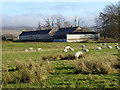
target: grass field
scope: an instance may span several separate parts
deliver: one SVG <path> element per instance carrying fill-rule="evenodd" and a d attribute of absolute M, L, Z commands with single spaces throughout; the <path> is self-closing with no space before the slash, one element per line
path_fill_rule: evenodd
<path fill-rule="evenodd" d="M 38 63 L 38 62 L 42 60 L 43 57 L 61 55 L 65 57 L 66 56 L 69 54 L 74 55 L 75 52 L 78 51 L 82 51 L 81 45 L 86 45 L 86 48 L 89 49 L 89 52 L 83 52 L 83 56 L 85 60 L 96 62 L 96 60 L 102 62 L 103 59 L 105 63 L 105 60 L 109 60 L 109 61 L 114 63 L 117 61 L 118 57 L 118 51 L 119 50 L 115 49 L 115 43 L 106 43 L 114 47 L 111 49 L 109 49 L 105 46 L 101 46 L 104 48 L 101 50 L 96 50 L 96 47 L 97 49 L 99 43 L 60 43 L 51 42 L 53 43 L 37 42 L 25 42 L 27 43 L 19 42 L 15 43 L 11 42 L 3 42 L 2 47 L 2 63 L 3 65 L 8 67 L 9 74 L 10 73 L 12 73 L 17 72 L 11 69 L 16 68 L 15 62 L 18 61 L 29 63 L 31 61 Z M 59 60 L 61 59 L 48 60 L 52 69 L 53 70 L 49 72 L 49 69 L 48 71 L 49 73 L 45 79 L 41 79 L 40 82 L 33 82 L 21 83 L 23 82 L 15 83 L 3 83 L 3 88 L 118 88 L 119 86 L 119 68 L 115 68 L 116 72 L 107 74 L 101 74 L 103 73 L 98 74 L 92 73 L 87 74 L 79 73 L 75 73 L 77 66 L 76 66 L 82 58 L 81 58 L 77 60 Z M 74 51 L 63 52 L 65 46 L 71 46 L 73 49 L 74 47 Z M 26 52 L 25 53 L 24 49 L 29 49 L 29 47 L 33 47 L 33 50 Z M 36 51 L 37 48 L 42 48 L 42 51 Z M 45 62 L 47 61 L 42 61 Z M 45 69 L 42 71 L 43 72 Z"/>

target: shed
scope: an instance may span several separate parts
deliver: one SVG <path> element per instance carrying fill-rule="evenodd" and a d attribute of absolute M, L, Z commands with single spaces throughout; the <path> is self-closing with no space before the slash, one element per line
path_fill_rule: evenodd
<path fill-rule="evenodd" d="M 53 35 L 54 42 L 66 42 L 66 34 L 75 32 L 81 29 L 80 27 L 68 27 L 66 28 L 60 28 L 56 31 L 54 37 Z"/>
<path fill-rule="evenodd" d="M 66 34 L 66 42 L 78 42 L 85 41 L 89 39 L 93 40 L 94 41 L 98 40 L 98 39 L 100 35 L 99 33 L 93 32 L 72 32 L 74 33 L 70 33 Z"/>
<path fill-rule="evenodd" d="M 22 41 L 51 41 L 52 40 L 52 36 L 51 38 L 50 33 L 51 29 L 47 30 L 43 30 L 33 31 L 26 31 L 22 32 L 19 36 L 19 39 Z"/>

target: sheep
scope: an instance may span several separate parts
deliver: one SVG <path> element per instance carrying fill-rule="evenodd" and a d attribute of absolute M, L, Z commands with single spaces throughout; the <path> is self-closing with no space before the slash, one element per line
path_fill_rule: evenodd
<path fill-rule="evenodd" d="M 120 49 L 120 47 L 116 46 L 116 49 Z"/>
<path fill-rule="evenodd" d="M 29 50 L 25 49 L 23 50 L 26 52 Z"/>
<path fill-rule="evenodd" d="M 67 49 L 72 48 L 70 46 L 66 46 L 65 49 Z"/>
<path fill-rule="evenodd" d="M 67 51 L 66 47 L 63 52 L 67 52 Z"/>
<path fill-rule="evenodd" d="M 37 48 L 36 51 L 41 51 L 41 48 Z"/>
<path fill-rule="evenodd" d="M 31 48 L 30 46 L 29 50 L 33 50 L 32 46 Z"/>
<path fill-rule="evenodd" d="M 88 52 L 90 50 L 86 49 L 81 49 L 85 52 Z"/>
<path fill-rule="evenodd" d="M 98 47 L 95 49 L 100 50 L 102 49 L 102 47 Z"/>
<path fill-rule="evenodd" d="M 82 48 L 85 48 L 85 45 L 81 45 Z"/>
<path fill-rule="evenodd" d="M 113 48 L 111 46 L 107 45 L 107 48 Z"/>
<path fill-rule="evenodd" d="M 78 58 L 82 55 L 84 54 L 80 51 L 76 52 L 74 53 L 76 54 L 74 54 L 76 58 Z"/>
<path fill-rule="evenodd" d="M 101 44 L 97 45 L 99 46 L 103 45 Z"/>
<path fill-rule="evenodd" d="M 70 51 L 74 51 L 74 49 L 73 48 L 69 48 Z"/>
<path fill-rule="evenodd" d="M 67 52 L 67 49 L 71 50 L 69 51 L 74 51 L 74 49 L 69 46 L 66 46 L 63 52 Z"/>

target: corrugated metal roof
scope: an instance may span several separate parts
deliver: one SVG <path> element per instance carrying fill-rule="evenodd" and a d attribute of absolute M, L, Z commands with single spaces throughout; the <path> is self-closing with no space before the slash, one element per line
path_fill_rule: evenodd
<path fill-rule="evenodd" d="M 20 36 L 23 35 L 30 35 L 43 34 L 47 34 L 53 29 L 48 29 L 50 30 L 45 30 L 33 31 L 25 31 L 20 34 Z"/>
<path fill-rule="evenodd" d="M 99 34 L 95 32 L 73 32 L 71 33 L 67 33 L 70 34 Z"/>
<path fill-rule="evenodd" d="M 74 32 L 78 27 L 69 27 L 67 28 L 61 28 L 57 31 L 56 31 L 55 35 L 65 35 L 65 34 Z"/>

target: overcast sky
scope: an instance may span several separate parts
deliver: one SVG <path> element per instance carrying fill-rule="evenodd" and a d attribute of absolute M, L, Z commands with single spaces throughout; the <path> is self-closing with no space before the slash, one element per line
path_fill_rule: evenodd
<path fill-rule="evenodd" d="M 2 22 L 3 26 L 35 26 L 37 27 L 39 21 L 43 19 L 44 17 L 52 15 L 61 15 L 69 19 L 71 19 L 75 16 L 81 17 L 83 19 L 85 26 L 94 26 L 95 24 L 95 20 L 94 20 L 105 7 L 106 5 L 110 5 L 112 3 L 116 3 L 114 2 L 8 2 L 3 2 L 2 5 Z"/>

